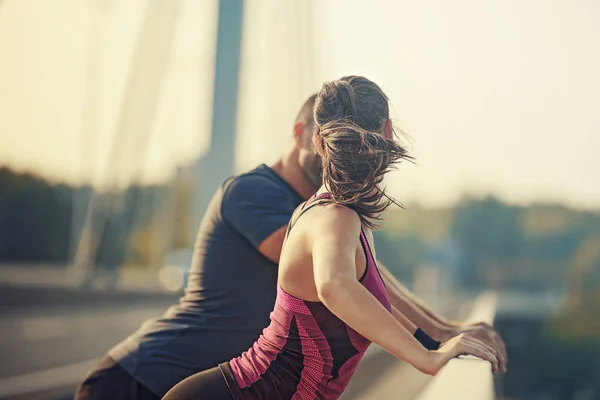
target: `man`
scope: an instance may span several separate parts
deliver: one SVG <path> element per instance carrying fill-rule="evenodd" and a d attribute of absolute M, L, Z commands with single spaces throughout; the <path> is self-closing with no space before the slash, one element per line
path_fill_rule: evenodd
<path fill-rule="evenodd" d="M 296 207 L 315 193 L 321 183 L 320 162 L 312 147 L 313 120 L 312 111 L 315 99 L 314 94 L 302 106 L 293 128 L 293 142 L 279 161 L 270 167 L 262 165 L 252 171 L 227 180 L 212 199 L 199 229 L 186 292 L 177 306 L 173 306 L 161 317 L 143 324 L 139 330 L 109 351 L 97 367 L 90 373 L 77 392 L 75 399 L 159 399 L 175 384 L 196 372 L 210 368 L 239 355 L 250 347 L 268 324 L 276 296 L 277 266 L 289 218 Z M 466 330 L 494 346 L 504 368 L 505 359 L 504 345 L 492 328 L 485 324 L 467 325 L 453 324 L 432 312 L 416 299 L 380 265 L 393 305 L 416 325 L 439 341 L 444 341 Z M 435 345 L 435 341 L 426 335 L 427 345 Z"/>

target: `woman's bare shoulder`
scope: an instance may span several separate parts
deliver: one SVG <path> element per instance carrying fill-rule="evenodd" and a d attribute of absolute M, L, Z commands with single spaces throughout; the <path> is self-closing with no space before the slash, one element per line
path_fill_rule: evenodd
<path fill-rule="evenodd" d="M 357 234 L 361 228 L 361 222 L 357 213 L 353 210 L 347 207 L 333 204 L 329 204 L 315 208 L 319 208 L 312 216 L 311 223 L 318 233 L 322 233 L 349 234 L 347 233 Z"/>

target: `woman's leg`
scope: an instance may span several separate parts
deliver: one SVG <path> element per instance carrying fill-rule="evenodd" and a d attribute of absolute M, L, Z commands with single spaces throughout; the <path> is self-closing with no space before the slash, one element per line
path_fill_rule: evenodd
<path fill-rule="evenodd" d="M 163 398 L 163 400 L 234 400 L 219 366 L 214 368 L 200 372 L 189 377 L 180 382 L 170 390 Z"/>

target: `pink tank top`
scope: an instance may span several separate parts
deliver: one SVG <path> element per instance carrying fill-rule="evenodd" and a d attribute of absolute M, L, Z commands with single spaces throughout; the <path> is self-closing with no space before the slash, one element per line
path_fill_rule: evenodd
<path fill-rule="evenodd" d="M 230 387 L 234 399 L 336 399 L 342 394 L 360 361 L 371 342 L 344 323 L 321 303 L 302 300 L 287 293 L 279 285 L 274 311 L 270 315 L 271 322 L 251 348 L 240 356 L 228 362 L 238 387 Z M 361 229 L 360 240 L 366 255 L 367 265 L 360 282 L 389 312 L 391 308 L 386 289 L 364 233 Z M 327 193 L 312 198 L 305 203 L 302 212 L 306 211 L 312 201 L 327 198 Z M 289 223 L 292 227 L 297 218 Z"/>

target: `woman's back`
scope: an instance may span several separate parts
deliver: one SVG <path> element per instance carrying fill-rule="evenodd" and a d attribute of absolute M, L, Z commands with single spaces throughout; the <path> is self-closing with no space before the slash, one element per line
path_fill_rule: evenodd
<path fill-rule="evenodd" d="M 319 300 L 312 265 L 312 249 L 315 241 L 327 236 L 319 233 L 333 222 L 344 223 L 360 223 L 352 211 L 346 208 L 332 205 L 326 205 L 328 194 L 322 194 L 309 200 L 294 215 L 290 223 L 289 234 L 281 256 L 278 293 L 270 324 L 252 348 L 240 357 L 230 361 L 230 367 L 240 392 L 235 388 L 234 398 L 255 399 L 276 398 L 280 399 L 305 398 L 335 399 L 340 396 L 369 345 L 370 341 L 359 334 L 336 316 Z M 379 274 L 371 248 L 363 229 L 358 228 L 356 238 L 356 266 L 357 280 L 390 311 L 390 306 L 386 290 Z M 344 221 L 349 218 L 355 221 Z"/>
<path fill-rule="evenodd" d="M 352 243 L 354 247 L 356 271 L 356 278 L 360 279 L 366 270 L 368 258 L 362 240 L 363 233 L 367 240 L 369 251 L 376 260 L 376 256 L 372 243 L 372 234 L 369 228 L 363 228 L 356 213 L 348 208 L 331 204 L 328 193 L 322 193 L 314 196 L 305 203 L 301 204 L 293 214 L 289 224 L 278 268 L 278 284 L 292 295 L 310 301 L 319 301 L 313 267 L 313 242 L 327 240 L 323 235 L 324 231 L 332 231 L 331 225 L 348 225 L 348 229 L 355 229 L 357 234 Z M 329 243 L 333 251 L 337 243 Z"/>

